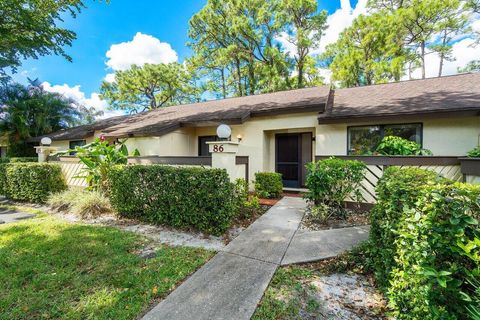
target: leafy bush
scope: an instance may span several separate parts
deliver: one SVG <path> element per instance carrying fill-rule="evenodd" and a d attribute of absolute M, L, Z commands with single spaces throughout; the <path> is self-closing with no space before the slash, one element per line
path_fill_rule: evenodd
<path fill-rule="evenodd" d="M 125 144 L 121 142 L 115 144 L 111 144 L 103 138 L 98 138 L 93 142 L 84 146 L 79 146 L 67 152 L 75 152 L 85 167 L 84 171 L 85 175 L 78 177 L 85 179 L 88 185 L 88 190 L 96 190 L 107 191 L 107 186 L 106 185 L 108 172 L 111 167 L 118 164 L 127 164 L 129 153 Z M 135 150 L 133 155 L 138 156 L 139 154 L 138 150 Z"/>
<path fill-rule="evenodd" d="M 108 176 L 110 200 L 113 207 L 121 215 L 131 218 L 135 218 L 152 223 L 168 225 L 174 227 L 189 227 L 213 234 L 222 234 L 230 225 L 237 211 L 238 201 L 235 196 L 234 186 L 229 180 L 228 175 L 225 170 L 184 167 L 174 167 L 158 165 L 143 166 L 139 165 L 116 166 L 109 171 Z"/>
<path fill-rule="evenodd" d="M 359 190 L 360 184 L 364 177 L 366 166 L 363 162 L 354 160 L 344 160 L 333 158 L 323 160 L 307 164 L 307 176 L 306 185 L 309 191 L 305 194 L 305 198 L 310 201 L 316 206 L 323 205 L 327 207 L 340 208 L 344 206 L 345 199 L 350 196 L 357 201 L 361 201 L 362 197 Z"/>
<path fill-rule="evenodd" d="M 257 195 L 261 198 L 279 198 L 283 191 L 283 187 L 282 176 L 280 173 L 268 172 L 256 172 L 255 175 L 255 191 Z"/>
<path fill-rule="evenodd" d="M 467 156 L 471 158 L 480 158 L 480 146 L 477 146 L 477 147 L 473 149 L 468 152 L 467 151 Z"/>
<path fill-rule="evenodd" d="M 394 242 L 397 237 L 396 231 L 399 227 L 405 210 L 412 206 L 415 202 L 421 189 L 426 185 L 431 185 L 443 180 L 440 176 L 433 172 L 415 168 L 402 169 L 398 167 L 390 167 L 385 170 L 383 177 L 379 180 L 376 188 L 377 202 L 374 207 L 370 212 L 370 240 L 372 243 L 372 250 L 371 255 L 374 261 L 374 267 L 378 283 L 383 287 L 387 287 L 389 282 L 389 275 L 395 266 L 395 256 L 397 248 Z"/>
<path fill-rule="evenodd" d="M 468 302 L 473 288 L 469 280 L 473 271 L 480 267 L 479 216 L 480 218 L 480 187 L 467 184 L 455 183 L 440 177 L 435 173 L 413 168 L 401 169 L 392 167 L 386 171 L 377 188 L 378 201 L 371 215 L 372 225 L 371 229 L 369 255 L 377 279 L 387 294 L 390 306 L 393 310 L 393 316 L 399 319 L 466 319 Z M 465 247 L 470 251 L 467 255 Z"/>
<path fill-rule="evenodd" d="M 60 166 L 54 164 L 42 163 L 10 163 L 0 165 L 0 180 L 2 182 L 4 195 L 14 200 L 27 201 L 43 203 L 47 200 L 50 194 L 65 190 L 67 187 Z"/>
<path fill-rule="evenodd" d="M 423 149 L 420 144 L 397 136 L 385 136 L 377 147 L 376 152 L 383 155 L 398 155 L 402 156 L 419 155 L 432 155 L 431 151 L 427 149 Z"/>
<path fill-rule="evenodd" d="M 260 205 L 258 197 L 249 195 L 249 187 L 248 182 L 244 179 L 237 179 L 235 182 L 235 193 L 237 201 L 237 206 L 239 209 L 238 218 L 243 219 L 247 219 L 253 217 L 258 209 L 260 209 Z"/>
<path fill-rule="evenodd" d="M 37 162 L 38 158 L 36 157 L 8 157 L 6 158 L 0 158 L 0 195 L 6 195 L 6 184 L 7 186 L 6 177 L 6 165 L 4 164 L 10 163 L 14 163 L 33 162 Z"/>
<path fill-rule="evenodd" d="M 38 157 L 8 157 L 6 158 L 0 158 L 0 164 L 5 163 L 17 163 L 32 162 L 36 162 L 38 161 Z"/>
<path fill-rule="evenodd" d="M 93 217 L 97 217 L 103 214 L 111 213 L 112 209 L 109 200 L 101 193 L 97 191 L 87 191 L 71 189 L 66 191 L 54 194 L 50 196 L 47 202 L 52 209 L 59 211 L 72 213 L 80 216 L 84 218 Z"/>

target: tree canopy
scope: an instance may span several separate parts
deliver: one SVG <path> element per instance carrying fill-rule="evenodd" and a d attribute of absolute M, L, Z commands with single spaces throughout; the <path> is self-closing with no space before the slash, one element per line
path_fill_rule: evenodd
<path fill-rule="evenodd" d="M 442 77 L 444 62 L 453 60 L 452 49 L 455 40 L 462 34 L 468 34 L 474 10 L 478 10 L 478 1 L 442 0 L 369 0 L 368 4 L 369 10 L 369 16 L 359 16 L 340 36 L 337 42 L 329 46 L 323 58 L 325 65 L 329 67 L 332 72 L 332 79 L 342 86 L 355 86 L 392 81 L 397 81 L 408 72 L 410 78 L 414 70 L 420 68 L 422 78 L 426 77 L 426 56 L 434 54 L 439 56 L 438 75 Z"/>
<path fill-rule="evenodd" d="M 134 65 L 129 69 L 124 71 L 117 71 L 113 82 L 103 81 L 101 88 L 101 98 L 107 100 L 112 108 L 123 110 L 130 113 L 135 113 L 172 105 L 195 102 L 199 100 L 199 89 L 194 85 L 195 77 L 194 72 L 184 65 L 177 63 L 170 63 L 168 64 L 146 64 L 141 67 Z"/>
<path fill-rule="evenodd" d="M 61 17 L 65 14 L 69 14 L 74 18 L 85 6 L 83 0 L 2 0 L 0 3 L 0 82 L 4 83 L 10 79 L 7 73 L 8 69 L 15 72 L 20 65 L 22 59 L 32 58 L 52 54 L 60 55 L 71 61 L 70 56 L 65 52 L 65 47 L 71 45 L 76 36 L 74 32 L 58 26 L 58 23 L 63 21 Z"/>
<path fill-rule="evenodd" d="M 9 145 L 8 151 L 10 156 L 19 156 L 32 155 L 33 149 L 27 142 L 29 138 L 43 135 L 73 126 L 83 124 L 94 119 L 99 114 L 84 106 L 76 105 L 74 101 L 68 99 L 57 93 L 46 92 L 36 79 L 27 86 L 17 84 L 10 84 L 0 88 L 0 132 L 7 137 Z"/>
<path fill-rule="evenodd" d="M 318 45 L 326 25 L 326 11 L 318 12 L 317 0 L 303 0 L 299 1 L 289 0 L 208 0 L 207 4 L 189 21 L 189 45 L 195 53 L 190 61 L 201 71 L 209 89 L 216 95 L 221 97 L 246 95 L 314 85 L 322 83 L 313 58 L 308 55 Z M 280 40 L 283 36 L 295 48 L 290 55 L 282 45 Z"/>

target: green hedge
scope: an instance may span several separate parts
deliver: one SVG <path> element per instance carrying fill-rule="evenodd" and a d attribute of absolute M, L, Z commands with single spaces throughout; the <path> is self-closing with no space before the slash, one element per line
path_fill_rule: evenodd
<path fill-rule="evenodd" d="M 10 163 L 0 164 L 0 193 L 14 200 L 35 202 L 40 203 L 44 203 L 52 193 L 63 191 L 67 188 L 60 166 L 54 164 L 42 163 L 18 163 Z"/>
<path fill-rule="evenodd" d="M 385 291 L 394 316 L 398 319 L 467 319 L 468 296 L 474 290 L 469 280 L 474 273 L 479 274 L 480 262 L 479 220 L 480 214 L 480 186 L 452 182 L 439 176 L 434 172 L 411 168 L 403 169 L 392 167 L 387 169 L 377 187 L 378 201 L 371 213 L 370 259 L 378 281 Z"/>
<path fill-rule="evenodd" d="M 237 200 L 235 199 L 234 188 L 225 170 L 215 169 L 176 167 L 158 165 L 142 166 L 114 166 L 108 175 L 109 188 L 111 204 L 122 216 L 139 219 L 150 223 L 163 224 L 175 227 L 189 227 L 213 234 L 221 234 L 230 227 L 233 218 L 237 211 Z"/>
<path fill-rule="evenodd" d="M 32 162 L 36 162 L 38 161 L 38 157 L 8 157 L 6 158 L 0 158 L 0 164 L 7 163 L 19 163 Z"/>
<path fill-rule="evenodd" d="M 268 172 L 259 172 L 255 174 L 255 191 L 258 196 L 262 198 L 279 198 L 283 191 L 283 187 L 282 176 L 280 173 Z"/>
<path fill-rule="evenodd" d="M 333 158 L 322 160 L 322 161 L 307 163 L 307 175 L 306 186 L 309 191 L 305 194 L 305 198 L 317 205 L 323 204 L 329 207 L 338 208 L 343 208 L 345 199 L 350 196 L 359 203 L 363 200 L 360 190 L 360 184 L 364 177 L 366 170 L 366 166 L 363 162 L 355 160 L 345 160 Z"/>

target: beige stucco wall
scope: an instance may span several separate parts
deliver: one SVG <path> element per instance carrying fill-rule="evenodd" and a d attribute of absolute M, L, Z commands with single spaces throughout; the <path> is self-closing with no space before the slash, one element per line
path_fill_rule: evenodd
<path fill-rule="evenodd" d="M 148 137 L 128 138 L 125 143 L 131 153 L 135 148 L 139 150 L 141 156 L 159 155 L 160 156 L 190 156 L 194 155 L 195 150 L 194 150 L 196 142 L 193 128 L 183 128 L 159 137 Z"/>
<path fill-rule="evenodd" d="M 345 155 L 347 151 L 347 127 L 358 125 L 373 125 L 403 123 L 423 123 L 423 147 L 432 151 L 434 155 L 441 156 L 461 156 L 479 144 L 480 130 L 480 117 L 453 117 L 446 119 L 433 119 L 423 118 L 393 121 L 388 122 L 382 121 L 380 123 L 372 122 L 351 123 L 347 124 L 317 125 L 317 155 Z"/>
<path fill-rule="evenodd" d="M 253 118 L 241 125 L 232 125 L 232 140 L 237 142 L 237 136 L 242 135 L 238 153 L 239 156 L 249 156 L 249 175 L 252 180 L 257 171 L 275 171 L 275 133 L 302 132 L 311 132 L 316 139 L 312 143 L 313 155 L 345 155 L 347 148 L 347 124 L 318 125 L 316 113 L 299 113 L 297 114 L 283 115 Z M 410 123 L 419 122 L 423 123 L 423 139 L 424 147 L 431 150 L 435 156 L 461 156 L 478 144 L 480 133 L 480 117 L 470 117 L 468 118 L 433 119 L 423 118 L 386 122 L 352 123 L 348 125 L 356 125 L 400 123 Z M 143 156 L 151 155 L 170 156 L 198 156 L 198 137 L 215 135 L 216 127 L 197 127 L 195 128 L 183 128 L 159 137 L 146 137 L 130 138 L 125 142 L 132 152 L 136 147 Z M 68 150 L 68 141 L 56 141 L 53 145 Z"/>

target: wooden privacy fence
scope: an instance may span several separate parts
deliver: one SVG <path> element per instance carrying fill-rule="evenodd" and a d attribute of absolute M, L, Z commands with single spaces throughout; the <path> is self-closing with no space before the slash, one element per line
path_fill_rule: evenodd
<path fill-rule="evenodd" d="M 434 171 L 449 179 L 456 181 L 464 181 L 464 176 L 461 171 L 460 162 L 458 157 L 419 156 L 334 156 L 335 158 L 347 160 L 358 160 L 364 162 L 367 166 L 367 170 L 364 178 L 361 184 L 361 192 L 365 202 L 371 204 L 375 203 L 377 199 L 375 189 L 379 180 L 383 175 L 384 170 L 390 166 L 409 167 L 415 167 Z M 327 159 L 333 156 L 316 156 L 316 161 Z"/>
<path fill-rule="evenodd" d="M 60 165 L 68 186 L 77 187 L 87 187 L 86 181 L 82 178 L 77 178 L 85 173 L 81 172 L 85 166 L 80 162 L 78 157 L 72 156 L 62 156 L 60 157 L 50 157 L 48 160 L 49 163 L 55 163 Z"/>
<path fill-rule="evenodd" d="M 212 167 L 212 157 L 196 157 L 180 156 L 176 157 L 144 156 L 142 157 L 132 157 L 128 159 L 128 164 L 144 164 L 142 165 L 159 164 L 177 166 L 191 166 Z M 62 156 L 60 157 L 50 157 L 48 162 L 59 164 L 65 177 L 68 186 L 79 187 L 86 187 L 87 185 L 84 179 L 75 177 L 82 175 L 82 170 L 86 167 L 79 161 L 78 157 L 72 156 Z M 236 178 L 244 178 L 247 182 L 249 178 L 249 156 L 236 156 Z"/>

